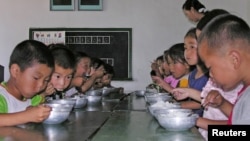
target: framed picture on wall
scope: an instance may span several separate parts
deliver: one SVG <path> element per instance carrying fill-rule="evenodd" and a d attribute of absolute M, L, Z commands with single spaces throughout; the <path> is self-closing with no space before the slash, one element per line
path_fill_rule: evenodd
<path fill-rule="evenodd" d="M 103 6 L 103 0 L 78 0 L 78 9 L 81 10 L 98 11 L 102 10 Z"/>
<path fill-rule="evenodd" d="M 74 0 L 50 0 L 50 10 L 53 11 L 73 11 L 74 9 Z"/>

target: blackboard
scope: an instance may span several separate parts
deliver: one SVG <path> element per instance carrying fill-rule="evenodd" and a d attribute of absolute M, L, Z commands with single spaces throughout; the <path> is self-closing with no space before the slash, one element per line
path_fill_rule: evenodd
<path fill-rule="evenodd" d="M 131 66 L 132 60 L 132 28 L 30 28 L 29 33 L 30 39 L 33 39 L 40 35 L 34 35 L 40 32 L 41 33 L 54 33 L 46 35 L 40 34 L 45 37 L 47 36 L 51 37 L 52 36 L 57 36 L 56 33 L 57 31 L 61 31 L 66 35 L 61 37 L 64 37 L 65 44 L 73 50 L 86 52 L 87 54 L 91 56 L 100 58 L 114 67 L 115 73 L 113 80 L 132 80 L 132 64 Z M 53 42 L 52 40 L 48 42 Z M 41 40 L 47 42 L 47 41 Z M 61 32 L 60 35 L 61 36 Z"/>

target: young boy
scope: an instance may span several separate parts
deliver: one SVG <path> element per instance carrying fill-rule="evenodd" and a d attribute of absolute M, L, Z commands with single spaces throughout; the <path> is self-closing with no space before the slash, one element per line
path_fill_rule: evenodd
<path fill-rule="evenodd" d="M 54 58 L 55 68 L 51 78 L 50 82 L 47 87 L 45 92 L 43 92 L 43 96 L 50 95 L 52 96 L 46 98 L 53 99 L 62 99 L 64 96 L 64 92 L 66 88 L 68 88 L 72 80 L 75 70 L 76 61 L 74 53 L 64 45 L 62 44 L 50 44 L 49 47 L 51 51 Z"/>
<path fill-rule="evenodd" d="M 7 82 L 2 82 L 0 88 L 0 120 L 1 118 L 0 126 L 10 126 L 22 124 L 30 122 L 41 122 L 49 116 L 51 108 L 43 105 L 35 106 L 35 101 L 31 100 L 36 94 L 42 92 L 46 87 L 51 77 L 54 67 L 54 62 L 53 57 L 50 51 L 47 46 L 42 43 L 38 41 L 32 40 L 25 40 L 17 45 L 14 49 L 10 57 L 9 67 L 10 77 Z"/>
<path fill-rule="evenodd" d="M 234 105 L 229 102 L 223 98 L 220 94 L 216 93 L 210 93 L 204 101 L 203 106 L 211 106 L 218 107 L 225 115 L 229 116 L 228 124 L 250 124 L 250 118 L 249 114 L 250 108 L 250 87 L 247 86 L 250 84 L 250 76 L 249 72 L 250 66 L 249 59 L 250 61 L 250 29 L 246 22 L 242 19 L 234 15 L 226 14 L 217 17 L 210 22 L 202 31 L 198 39 L 198 51 L 199 55 L 204 62 L 209 71 L 211 80 L 225 90 L 231 90 L 241 83 L 245 84 L 244 85 L 243 89 L 238 93 L 238 97 Z"/>

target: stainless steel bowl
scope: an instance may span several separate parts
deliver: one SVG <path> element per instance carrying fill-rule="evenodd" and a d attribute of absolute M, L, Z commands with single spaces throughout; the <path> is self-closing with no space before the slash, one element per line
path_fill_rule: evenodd
<path fill-rule="evenodd" d="M 165 110 L 172 109 L 177 109 L 181 108 L 181 107 L 180 103 L 176 103 L 162 102 L 158 102 L 152 105 L 149 105 L 148 108 L 152 116 L 153 115 L 155 117 L 158 111 L 159 112 L 164 112 Z M 162 104 L 157 104 L 159 103 L 164 103 Z M 190 111 L 192 111 L 191 109 Z"/>
<path fill-rule="evenodd" d="M 141 97 L 145 96 L 146 90 L 137 90 L 132 93 L 139 97 Z"/>
<path fill-rule="evenodd" d="M 76 99 L 68 98 L 66 99 L 61 99 L 51 100 L 47 102 L 49 103 L 62 104 L 67 104 L 72 105 L 73 108 L 76 102 Z"/>
<path fill-rule="evenodd" d="M 44 105 L 49 106 L 53 109 L 52 110 L 50 113 L 49 117 L 45 120 L 42 122 L 45 124 L 59 124 L 65 121 L 68 117 L 73 107 L 72 105 L 68 104 L 61 104 L 51 103 L 47 103 Z"/>
<path fill-rule="evenodd" d="M 102 99 L 102 96 L 100 96 L 88 95 L 87 97 L 88 101 L 88 105 L 99 103 L 101 103 Z"/>
<path fill-rule="evenodd" d="M 88 96 L 102 96 L 102 89 L 98 89 L 96 90 L 89 90 L 86 92 L 84 93 Z"/>
<path fill-rule="evenodd" d="M 164 113 L 156 113 L 156 118 L 158 121 L 158 122 L 160 125 L 161 126 L 167 130 L 172 131 L 183 131 L 188 130 L 193 127 L 195 126 L 197 118 L 199 117 L 198 114 L 194 114 L 187 109 L 167 109 L 169 110 L 165 110 Z"/>
<path fill-rule="evenodd" d="M 71 99 L 76 99 L 76 104 L 75 102 L 74 108 L 82 108 L 86 106 L 88 101 L 87 96 L 83 95 L 81 96 L 76 96 L 73 98 Z"/>
<path fill-rule="evenodd" d="M 163 102 L 167 101 L 171 101 L 173 99 L 171 95 L 168 93 L 146 93 L 145 95 L 145 99 L 147 103 L 152 104 L 156 103 L 160 101 L 165 101 Z"/>
<path fill-rule="evenodd" d="M 109 95 L 111 93 L 115 92 L 116 89 L 111 87 L 106 87 L 102 89 L 102 95 L 105 96 Z"/>

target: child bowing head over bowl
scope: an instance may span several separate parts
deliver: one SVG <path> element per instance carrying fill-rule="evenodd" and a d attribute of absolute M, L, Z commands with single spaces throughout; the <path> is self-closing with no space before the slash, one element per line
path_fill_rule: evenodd
<path fill-rule="evenodd" d="M 45 89 L 50 80 L 52 73 L 54 69 L 54 60 L 51 52 L 46 45 L 41 42 L 33 40 L 25 40 L 17 44 L 10 56 L 9 67 L 10 77 L 7 82 L 2 82 L 0 88 L 0 120 L 1 118 L 0 126 L 11 126 L 23 124 L 30 122 L 41 122 L 47 118 L 50 114 L 51 108 L 43 105 L 38 105 L 38 103 L 34 97 Z"/>

